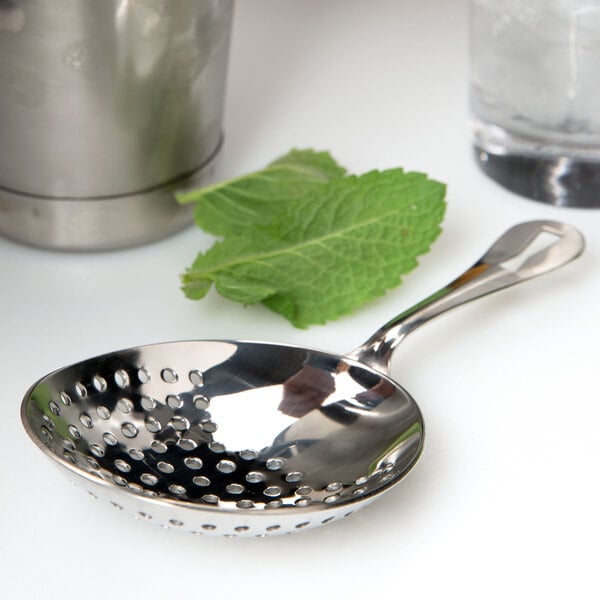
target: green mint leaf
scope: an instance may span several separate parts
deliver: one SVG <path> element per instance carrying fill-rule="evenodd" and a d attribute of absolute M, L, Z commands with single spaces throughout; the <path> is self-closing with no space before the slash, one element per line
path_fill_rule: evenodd
<path fill-rule="evenodd" d="M 265 169 L 198 190 L 175 194 L 180 203 L 196 203 L 195 212 L 195 220 L 199 227 L 208 232 L 220 236 L 234 234 L 245 228 L 269 223 L 281 209 L 281 204 L 298 198 L 324 183 L 344 176 L 346 170 L 335 162 L 328 152 L 317 152 L 313 150 L 294 150 L 268 165 Z"/>
<path fill-rule="evenodd" d="M 400 168 L 335 179 L 285 205 L 271 225 L 244 229 L 243 233 L 229 236 L 198 257 L 183 276 L 183 290 L 189 298 L 196 298 L 198 288 L 205 294 L 212 283 L 223 297 L 247 304 L 259 302 L 290 320 L 295 326 L 303 328 L 339 317 L 374 299 L 400 283 L 400 275 L 408 273 L 417 265 L 417 257 L 425 253 L 438 235 L 445 210 L 445 186 L 420 173 L 404 173 Z"/>

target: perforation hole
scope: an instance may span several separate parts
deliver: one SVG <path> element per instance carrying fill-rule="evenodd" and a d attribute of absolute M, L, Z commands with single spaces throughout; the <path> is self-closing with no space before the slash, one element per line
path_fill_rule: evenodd
<path fill-rule="evenodd" d="M 133 423 L 127 422 L 121 426 L 121 430 L 124 436 L 128 438 L 132 438 L 136 437 L 138 433 L 138 429 L 137 428 Z"/>
<path fill-rule="evenodd" d="M 77 382 L 79 383 L 76 383 L 75 388 L 77 395 L 82 399 L 87 397 L 87 389 L 81 382 Z"/>
<path fill-rule="evenodd" d="M 106 407 L 101 405 L 101 406 L 96 407 L 96 412 L 99 418 L 103 419 L 104 420 L 108 420 L 110 417 L 110 410 Z"/>
<path fill-rule="evenodd" d="M 138 369 L 137 373 L 140 383 L 145 384 L 149 383 L 151 379 L 151 377 L 150 373 L 146 368 L 142 367 L 143 368 Z"/>
<path fill-rule="evenodd" d="M 216 468 L 219 471 L 224 474 L 228 474 L 233 473 L 236 469 L 236 465 L 233 461 L 227 460 L 222 460 L 217 463 Z"/>
<path fill-rule="evenodd" d="M 168 406 L 174 410 L 180 409 L 183 404 L 183 400 L 177 395 L 168 395 L 166 399 L 166 402 Z"/>
<path fill-rule="evenodd" d="M 72 464 L 76 464 L 77 462 L 76 458 L 73 453 L 70 450 L 66 449 L 63 452 L 63 456 L 66 460 Z"/>
<path fill-rule="evenodd" d="M 202 459 L 195 457 L 188 457 L 184 459 L 184 465 L 191 470 L 199 470 L 203 467 L 203 463 Z"/>
<path fill-rule="evenodd" d="M 257 458 L 258 454 L 255 450 L 247 449 L 246 450 L 242 450 L 240 453 L 240 458 L 241 458 L 248 461 L 253 460 Z"/>
<path fill-rule="evenodd" d="M 157 467 L 162 473 L 169 474 L 170 474 L 174 472 L 174 466 L 170 463 L 164 461 L 160 461 L 157 463 Z"/>
<path fill-rule="evenodd" d="M 66 406 L 70 406 L 72 404 L 72 400 L 69 394 L 68 393 L 63 391 L 64 392 L 61 392 L 59 397 L 60 397 L 61 402 Z"/>
<path fill-rule="evenodd" d="M 68 425 L 68 430 L 70 434 L 73 438 L 78 440 L 82 438 L 81 433 L 75 425 Z"/>
<path fill-rule="evenodd" d="M 99 392 L 105 392 L 107 388 L 107 383 L 105 379 L 101 376 L 99 375 L 95 375 L 92 381 L 93 385 L 93 387 Z"/>
<path fill-rule="evenodd" d="M 231 494 L 239 494 L 243 493 L 245 489 L 243 485 L 235 483 L 231 483 L 226 486 L 226 491 Z"/>
<path fill-rule="evenodd" d="M 125 461 L 121 459 L 117 459 L 114 463 L 116 468 L 120 471 L 124 473 L 127 473 L 131 471 L 131 466 Z"/>
<path fill-rule="evenodd" d="M 265 477 L 266 476 L 262 473 L 257 471 L 252 471 L 246 474 L 246 481 L 250 483 L 258 483 L 263 481 Z"/>
<path fill-rule="evenodd" d="M 184 417 L 178 416 L 174 416 L 171 421 L 171 426 L 177 431 L 187 431 L 190 427 L 190 423 L 188 419 Z"/>
<path fill-rule="evenodd" d="M 201 487 L 206 487 L 210 486 L 210 482 L 211 483 L 209 478 L 205 476 L 197 476 L 192 479 L 192 480 L 195 485 Z"/>
<path fill-rule="evenodd" d="M 203 385 L 204 381 L 204 377 L 202 372 L 198 370 L 191 370 L 189 373 L 189 379 L 191 383 L 195 386 L 199 386 Z"/>
<path fill-rule="evenodd" d="M 198 447 L 198 443 L 194 440 L 190 438 L 182 438 L 177 441 L 177 446 L 183 450 L 186 451 L 191 451 L 197 448 Z"/>
<path fill-rule="evenodd" d="M 148 431 L 152 433 L 156 433 L 160 431 L 162 428 L 162 424 L 154 417 L 148 417 L 145 422 L 145 426 Z"/>
<path fill-rule="evenodd" d="M 122 413 L 127 414 L 131 413 L 133 411 L 134 407 L 133 403 L 131 400 L 124 398 L 120 398 L 117 403 L 117 407 Z"/>
<path fill-rule="evenodd" d="M 209 399 L 206 397 L 202 395 L 196 395 L 193 399 L 193 403 L 195 408 L 199 410 L 204 410 L 208 408 L 209 404 Z"/>
<path fill-rule="evenodd" d="M 99 464 L 95 459 L 91 457 L 87 457 L 86 459 L 86 463 L 90 469 L 97 470 L 101 467 L 100 466 Z"/>
<path fill-rule="evenodd" d="M 167 444 L 163 442 L 158 440 L 154 440 L 151 444 L 150 446 L 153 451 L 159 454 L 163 454 L 167 452 L 168 448 Z"/>
<path fill-rule="evenodd" d="M 276 471 L 281 469 L 283 466 L 284 462 L 282 459 L 278 458 L 271 458 L 266 461 L 266 468 L 272 471 Z"/>
<path fill-rule="evenodd" d="M 139 461 L 144 460 L 145 457 L 144 452 L 138 449 L 134 448 L 133 448 L 128 451 L 128 452 L 131 457 L 135 460 Z"/>
<path fill-rule="evenodd" d="M 99 458 L 101 458 L 105 456 L 105 449 L 101 446 L 96 444 L 92 444 L 90 447 L 90 452 L 95 456 Z"/>
<path fill-rule="evenodd" d="M 176 372 L 176 371 L 171 368 L 166 368 L 161 371 L 161 377 L 164 382 L 169 383 L 174 383 L 178 381 L 178 376 Z"/>
<path fill-rule="evenodd" d="M 84 427 L 89 429 L 93 427 L 93 421 L 91 417 L 86 413 L 82 413 L 79 418 L 79 419 L 81 423 Z"/>
<path fill-rule="evenodd" d="M 114 434 L 110 432 L 105 432 L 102 437 L 106 444 L 113 446 L 117 445 L 118 441 Z"/>
<path fill-rule="evenodd" d="M 114 374 L 114 379 L 115 383 L 119 388 L 123 389 L 128 386 L 130 382 L 128 373 L 122 369 L 118 369 Z"/>
<path fill-rule="evenodd" d="M 149 396 L 142 396 L 140 403 L 143 409 L 147 411 L 149 411 L 153 410 L 156 406 L 156 400 L 153 398 Z"/>

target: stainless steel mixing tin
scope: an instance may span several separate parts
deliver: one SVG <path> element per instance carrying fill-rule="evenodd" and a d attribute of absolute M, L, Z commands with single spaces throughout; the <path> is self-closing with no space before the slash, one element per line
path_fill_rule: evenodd
<path fill-rule="evenodd" d="M 210 182 L 221 140 L 222 117 L 233 0 L 60 0 L 0 0 L 0 229 L 0 233 L 26 243 L 60 249 L 103 249 L 137 244 L 164 236 L 191 222 L 190 208 L 176 205 L 172 190 Z"/>
<path fill-rule="evenodd" d="M 362 346 L 345 356 L 281 344 L 219 340 L 174 342 L 134 348 L 93 358 L 54 372 L 39 380 L 27 393 L 22 404 L 22 422 L 33 441 L 98 501 L 155 524 L 195 533 L 234 536 L 261 536 L 299 531 L 340 519 L 363 507 L 404 477 L 417 461 L 423 448 L 424 427 L 421 412 L 410 394 L 387 375 L 393 349 L 408 333 L 437 315 L 476 298 L 543 274 L 574 259 L 583 250 L 583 239 L 576 230 L 560 223 L 543 221 L 520 224 L 503 235 L 478 262 L 455 281 L 383 326 Z M 547 233 L 551 243 L 536 251 L 532 242 Z"/>

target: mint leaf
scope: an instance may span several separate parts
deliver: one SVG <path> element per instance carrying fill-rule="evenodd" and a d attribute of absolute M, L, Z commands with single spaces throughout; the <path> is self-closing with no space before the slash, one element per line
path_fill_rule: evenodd
<path fill-rule="evenodd" d="M 262 170 L 198 190 L 175 194 L 180 203 L 196 203 L 194 216 L 199 227 L 208 232 L 220 236 L 236 233 L 245 228 L 269 223 L 281 209 L 281 204 L 292 201 L 328 181 L 344 176 L 346 170 L 335 162 L 328 152 L 317 152 L 313 150 L 293 150 Z"/>
<path fill-rule="evenodd" d="M 248 228 L 217 243 L 207 252 L 198 256 L 192 266 L 183 276 L 183 290 L 189 298 L 202 298 L 213 283 L 220 295 L 247 304 L 259 302 L 290 320 L 296 327 L 305 328 L 312 324 L 320 324 L 348 313 L 400 283 L 400 275 L 410 272 L 417 264 L 417 257 L 426 252 L 441 231 L 439 226 L 445 211 L 445 186 L 420 173 L 404 173 L 401 168 L 335 179 L 321 185 L 292 202 L 284 203 L 271 225 Z"/>

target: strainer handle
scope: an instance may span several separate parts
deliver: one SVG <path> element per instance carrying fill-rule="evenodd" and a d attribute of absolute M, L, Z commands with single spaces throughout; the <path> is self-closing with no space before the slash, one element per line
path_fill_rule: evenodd
<path fill-rule="evenodd" d="M 413 330 L 441 314 L 478 298 L 544 274 L 564 265 L 578 257 L 582 253 L 585 244 L 582 234 L 572 226 L 558 222 L 541 220 L 522 223 L 507 230 L 472 267 L 446 286 L 402 313 L 384 325 L 362 345 L 347 356 L 387 372 L 392 354 L 397 345 Z M 539 250 L 538 241 L 547 243 Z"/>

